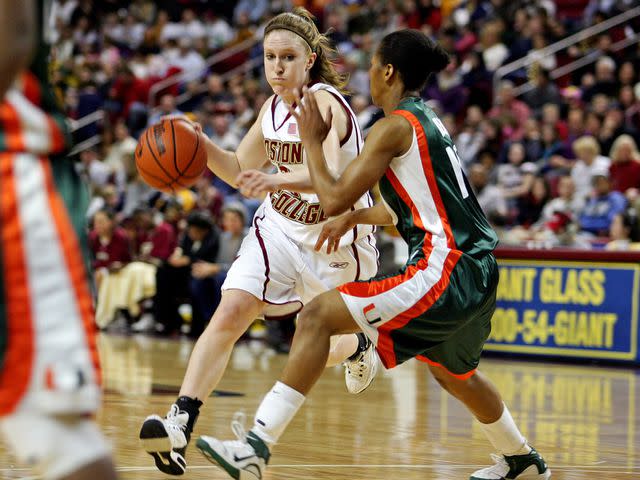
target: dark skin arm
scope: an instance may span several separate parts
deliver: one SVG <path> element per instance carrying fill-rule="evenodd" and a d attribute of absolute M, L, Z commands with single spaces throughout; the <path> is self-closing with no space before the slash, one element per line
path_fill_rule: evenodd
<path fill-rule="evenodd" d="M 347 210 L 366 192 L 377 183 L 387 169 L 393 158 L 402 155 L 410 148 L 413 136 L 412 126 L 402 117 L 393 114 L 378 121 L 372 128 L 361 153 L 348 166 L 339 178 L 334 178 L 328 169 L 322 146 L 322 142 L 329 132 L 331 124 L 332 114 L 330 109 L 326 121 L 322 117 L 314 94 L 304 89 L 302 103 L 298 97 L 299 112 L 291 111 L 298 123 L 299 133 L 307 155 L 311 181 L 325 213 L 330 216 L 339 215 Z"/>
<path fill-rule="evenodd" d="M 35 9 L 33 0 L 16 1 L 12 0 L 0 0 L 0 98 L 4 98 L 7 91 L 13 82 L 17 74 L 28 66 L 35 47 Z"/>

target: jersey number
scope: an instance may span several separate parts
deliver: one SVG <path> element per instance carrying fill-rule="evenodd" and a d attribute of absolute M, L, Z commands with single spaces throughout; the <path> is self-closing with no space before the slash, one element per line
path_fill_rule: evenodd
<path fill-rule="evenodd" d="M 453 146 L 447 146 L 446 151 L 452 166 L 459 187 L 463 198 L 467 198 L 469 194 L 465 184 L 461 166 L 461 162 L 455 145 Z M 443 137 L 451 139 L 449 134 L 444 125 L 438 117 L 433 118 L 433 122 L 441 133 Z"/>

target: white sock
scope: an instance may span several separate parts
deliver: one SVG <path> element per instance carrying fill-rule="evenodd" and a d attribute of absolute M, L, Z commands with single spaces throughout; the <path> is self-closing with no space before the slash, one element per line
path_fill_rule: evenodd
<path fill-rule="evenodd" d="M 504 405 L 504 409 L 501 416 L 496 422 L 489 424 L 480 423 L 481 428 L 498 453 L 509 456 L 514 455 L 520 455 L 529 453 L 531 449 L 528 445 L 526 440 L 517 427 L 506 405 Z"/>
<path fill-rule="evenodd" d="M 278 381 L 271 390 L 264 398 L 256 412 L 253 428 L 251 430 L 259 436 L 262 440 L 271 445 L 276 443 L 305 400 L 305 396 L 294 389 L 283 383 Z"/>

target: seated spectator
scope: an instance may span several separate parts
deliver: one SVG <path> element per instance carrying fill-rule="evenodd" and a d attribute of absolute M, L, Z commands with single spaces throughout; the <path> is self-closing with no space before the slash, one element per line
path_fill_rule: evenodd
<path fill-rule="evenodd" d="M 616 214 L 613 218 L 610 227 L 609 233 L 610 241 L 606 244 L 605 249 L 612 251 L 640 250 L 640 232 L 638 228 L 638 218 L 634 209 L 629 209 L 624 212 Z"/>
<path fill-rule="evenodd" d="M 213 295 L 211 283 L 193 276 L 191 267 L 197 262 L 202 261 L 215 263 L 219 248 L 219 233 L 213 224 L 209 215 L 203 212 L 193 211 L 187 219 L 187 227 L 186 232 L 178 246 L 163 266 L 159 267 L 157 289 L 154 305 L 156 320 L 163 327 L 162 331 L 166 334 L 174 333 L 180 329 L 181 321 L 177 308 L 184 303 L 191 303 L 192 309 L 192 322 L 190 336 L 197 337 L 204 330 L 204 326 L 213 313 L 212 300 Z"/>
<path fill-rule="evenodd" d="M 200 311 L 200 315 L 206 320 L 210 319 L 221 300 L 221 287 L 225 280 L 229 269 L 237 256 L 240 246 L 246 234 L 245 224 L 246 220 L 246 212 L 244 206 L 239 203 L 230 203 L 222 210 L 222 226 L 223 230 L 220 234 L 220 246 L 215 261 L 199 260 L 193 263 L 191 269 L 192 278 L 199 280 L 198 284 L 192 286 L 192 296 L 194 307 Z"/>
<path fill-rule="evenodd" d="M 495 104 L 488 112 L 488 117 L 499 120 L 502 126 L 502 131 L 506 139 L 517 141 L 523 138 L 524 134 L 524 127 L 527 120 L 531 115 L 531 111 L 525 103 L 517 99 L 514 94 L 514 84 L 510 81 L 506 80 L 501 82 Z"/>
<path fill-rule="evenodd" d="M 574 141 L 572 147 L 577 159 L 571 171 L 572 178 L 576 187 L 576 196 L 586 199 L 592 191 L 594 171 L 608 171 L 610 164 L 609 158 L 600 155 L 600 146 L 594 137 L 590 136 L 583 136 Z"/>
<path fill-rule="evenodd" d="M 575 221 L 584 208 L 585 200 L 575 195 L 575 185 L 571 176 L 566 175 L 559 178 L 557 185 L 558 197 L 552 199 L 546 204 L 542 212 L 541 221 L 546 222 L 552 221 L 556 213 L 561 213 L 568 217 L 570 220 Z"/>
<path fill-rule="evenodd" d="M 624 211 L 627 205 L 627 201 L 621 193 L 616 191 L 611 191 L 611 185 L 607 169 L 595 170 L 592 173 L 594 193 L 587 203 L 580 216 L 580 222 L 581 230 L 596 236 L 607 237 L 613 218 L 618 214 Z"/>
<path fill-rule="evenodd" d="M 533 180 L 530 191 L 526 194 L 518 198 L 517 203 L 518 214 L 516 219 L 517 223 L 525 228 L 528 228 L 539 220 L 544 207 L 550 196 L 549 185 L 543 176 L 536 176 Z"/>
<path fill-rule="evenodd" d="M 634 139 L 630 136 L 625 134 L 618 137 L 613 144 L 610 152 L 611 162 L 609 171 L 612 185 L 612 189 L 623 193 L 631 201 L 638 198 L 638 192 L 640 188 L 640 156 Z"/>
<path fill-rule="evenodd" d="M 525 152 L 523 144 L 519 142 L 515 142 L 510 144 L 507 156 L 509 163 L 498 166 L 498 185 L 501 189 L 504 196 L 507 200 L 507 204 L 512 218 L 517 217 L 517 199 L 526 195 L 530 192 L 537 169 L 536 165 L 530 162 L 525 162 Z"/>
<path fill-rule="evenodd" d="M 479 203 L 483 211 L 491 223 L 495 225 L 504 225 L 508 213 L 507 204 L 500 188 L 489 183 L 488 172 L 484 165 L 478 163 L 471 166 L 469 173 L 469 181 Z"/>
<path fill-rule="evenodd" d="M 153 296 L 155 292 L 155 268 L 139 262 L 131 262 L 130 245 L 126 235 L 115 223 L 113 213 L 106 210 L 100 210 L 93 217 L 94 228 L 89 237 L 89 243 L 94 259 L 93 265 L 95 272 L 96 287 L 98 292 L 96 315 L 96 324 L 103 329 L 110 325 L 120 311 L 132 317 L 137 317 L 141 314 L 140 303 L 144 300 Z"/>

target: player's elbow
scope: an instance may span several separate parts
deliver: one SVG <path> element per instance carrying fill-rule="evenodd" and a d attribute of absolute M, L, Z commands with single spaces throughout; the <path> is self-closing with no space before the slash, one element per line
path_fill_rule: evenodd
<path fill-rule="evenodd" d="M 338 198 L 333 197 L 327 201 L 323 202 L 322 207 L 324 211 L 327 216 L 331 217 L 339 215 L 347 210 L 350 206 L 345 202 Z"/>

